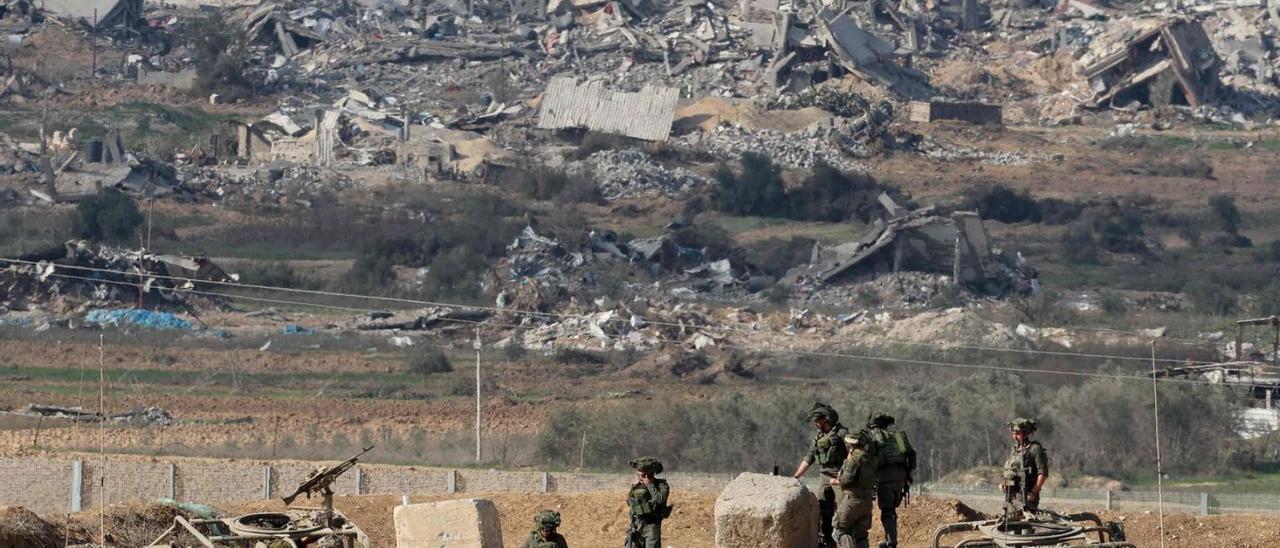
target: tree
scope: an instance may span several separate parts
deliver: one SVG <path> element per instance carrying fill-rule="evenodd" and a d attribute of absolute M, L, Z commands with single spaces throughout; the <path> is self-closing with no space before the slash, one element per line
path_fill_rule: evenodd
<path fill-rule="evenodd" d="M 1018 192 L 1004 185 L 995 184 L 976 189 L 968 193 L 965 203 L 965 207 L 977 210 L 982 219 L 994 220 L 1006 223 L 1017 223 L 1027 221 L 1039 223 L 1042 219 L 1042 213 L 1039 203 L 1029 195 L 1027 191 Z"/>
<path fill-rule="evenodd" d="M 452 372 L 453 368 L 446 355 L 442 352 L 436 349 L 429 349 L 421 354 L 411 358 L 408 364 L 408 368 L 411 373 L 423 376 L 424 385 L 427 379 L 431 374 Z"/>
<path fill-rule="evenodd" d="M 230 100 L 246 97 L 253 93 L 253 81 L 247 76 L 250 66 L 247 45 L 248 39 L 217 13 L 193 21 L 192 27 L 191 52 L 197 71 L 195 89 L 202 94 L 216 93 Z"/>
<path fill-rule="evenodd" d="M 1194 307 L 1203 313 L 1221 316 L 1233 313 L 1237 308 L 1237 295 L 1228 287 L 1208 279 L 1201 278 L 1188 283 L 1182 290 L 1191 301 Z"/>
<path fill-rule="evenodd" d="M 79 214 L 73 218 L 73 231 L 80 237 L 94 241 L 124 241 L 132 238 L 137 228 L 144 220 L 132 198 L 123 192 L 114 188 L 104 188 L 101 192 L 80 202 L 77 209 Z"/>
<path fill-rule="evenodd" d="M 781 175 L 781 168 L 764 155 L 748 152 L 742 155 L 740 162 L 742 173 L 738 176 L 727 166 L 722 164 L 714 174 L 718 184 L 718 206 L 720 211 L 740 215 L 776 216 L 786 210 L 785 191 Z"/>
<path fill-rule="evenodd" d="M 1208 200 L 1209 206 L 1226 236 L 1217 242 L 1228 247 L 1249 247 L 1253 244 L 1250 239 L 1239 234 L 1241 219 L 1241 213 L 1236 205 L 1234 196 L 1221 194 L 1212 196 Z"/>

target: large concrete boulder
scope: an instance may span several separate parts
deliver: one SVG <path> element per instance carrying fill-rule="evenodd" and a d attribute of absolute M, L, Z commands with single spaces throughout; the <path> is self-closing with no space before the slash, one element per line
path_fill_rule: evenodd
<path fill-rule="evenodd" d="M 800 481 L 790 477 L 748 473 L 742 473 L 726 486 L 716 501 L 714 510 L 716 529 L 715 547 L 720 548 L 811 548 L 816 544 L 819 534 L 819 504 L 816 496 Z"/>
<path fill-rule="evenodd" d="M 394 509 L 397 548 L 502 548 L 503 544 L 498 510 L 491 500 L 484 499 L 461 499 L 399 506 Z"/>

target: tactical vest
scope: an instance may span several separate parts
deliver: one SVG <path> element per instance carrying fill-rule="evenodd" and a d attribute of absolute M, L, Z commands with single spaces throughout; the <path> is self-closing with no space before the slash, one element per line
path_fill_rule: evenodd
<path fill-rule="evenodd" d="M 889 431 L 881 429 L 875 429 L 875 442 L 879 445 L 877 454 L 880 467 L 897 465 L 906 466 L 908 462 L 908 456 L 911 446 L 905 433 L 900 431 Z"/>
<path fill-rule="evenodd" d="M 828 432 L 819 434 L 814 441 L 816 462 L 822 469 L 838 468 L 843 464 L 848 455 L 848 449 L 842 438 L 848 430 L 837 424 Z"/>
<path fill-rule="evenodd" d="M 667 505 L 659 505 L 653 499 L 648 489 L 642 485 L 636 485 L 631 488 L 628 495 L 628 502 L 632 515 L 653 519 L 664 519 L 670 516 L 671 506 Z M 666 480 L 655 479 L 654 482 L 663 482 Z"/>
<path fill-rule="evenodd" d="M 1009 457 L 1004 466 L 1003 477 L 1009 485 L 1019 488 L 1024 480 L 1033 480 L 1035 475 L 1039 474 L 1040 470 L 1031 470 L 1036 467 L 1034 462 L 1030 460 L 1030 450 L 1033 446 L 1041 447 L 1038 441 L 1031 441 L 1020 449 L 1013 448 Z"/>

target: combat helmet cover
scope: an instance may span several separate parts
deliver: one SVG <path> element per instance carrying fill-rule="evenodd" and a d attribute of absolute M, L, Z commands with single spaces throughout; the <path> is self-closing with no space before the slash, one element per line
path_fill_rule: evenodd
<path fill-rule="evenodd" d="M 816 402 L 808 413 L 808 420 L 812 422 L 819 417 L 824 417 L 832 423 L 839 423 L 839 414 L 834 408 L 827 404 L 820 402 Z"/>
<path fill-rule="evenodd" d="M 1010 432 L 1030 434 L 1033 433 L 1037 430 L 1037 425 L 1035 420 L 1023 418 L 1018 418 L 1008 423 Z"/>
<path fill-rule="evenodd" d="M 860 447 L 870 447 L 872 444 L 872 439 L 870 433 L 865 430 L 860 430 L 855 433 L 848 433 L 843 439 L 846 443 Z"/>
<path fill-rule="evenodd" d="M 559 527 L 561 523 L 561 517 L 559 513 L 548 509 L 544 509 L 536 513 L 534 520 L 537 527 L 544 529 L 551 529 L 553 530 Z"/>
<path fill-rule="evenodd" d="M 868 421 L 868 428 L 887 428 L 895 423 L 895 418 L 887 413 L 881 412 L 874 412 L 870 414 Z"/>
<path fill-rule="evenodd" d="M 642 457 L 628 462 L 633 469 L 640 471 L 645 472 L 651 475 L 656 475 L 662 473 L 663 469 L 662 463 L 656 457 Z"/>

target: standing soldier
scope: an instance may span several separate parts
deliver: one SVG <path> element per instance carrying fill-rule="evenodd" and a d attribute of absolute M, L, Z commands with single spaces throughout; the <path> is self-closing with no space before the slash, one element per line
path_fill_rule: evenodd
<path fill-rule="evenodd" d="M 872 501 L 875 490 L 877 467 L 877 458 L 868 434 L 860 431 L 858 434 L 848 435 L 843 440 L 848 446 L 848 456 L 842 466 L 837 478 L 829 481 L 831 485 L 840 489 L 840 493 L 835 513 L 834 524 L 837 537 L 836 548 L 869 548 L 869 532 L 872 520 Z"/>
<path fill-rule="evenodd" d="M 654 477 L 663 471 L 663 465 L 654 457 L 644 457 L 629 462 L 635 471 L 637 479 L 628 494 L 631 523 L 626 544 L 627 548 L 661 548 L 661 523 L 670 515 L 672 507 L 667 504 L 670 490 L 667 481 Z"/>
<path fill-rule="evenodd" d="M 1006 491 L 1006 501 L 1011 503 L 1015 500 L 1019 501 L 1024 509 L 1034 511 L 1038 509 L 1041 491 L 1049 474 L 1049 462 L 1046 451 L 1039 442 L 1031 440 L 1031 436 L 1036 430 L 1036 422 L 1030 419 L 1020 418 L 1008 423 L 1014 444 L 1010 456 L 1004 465 L 1002 490 Z"/>
<path fill-rule="evenodd" d="M 878 462 L 876 496 L 886 539 L 879 544 L 879 548 L 897 548 L 897 509 L 905 499 L 912 480 L 912 474 L 916 466 L 916 453 L 904 432 L 887 430 L 895 421 L 894 417 L 883 413 L 874 413 L 870 419 L 867 426 L 877 455 Z"/>
<path fill-rule="evenodd" d="M 809 451 L 798 467 L 793 477 L 800 480 L 815 462 L 820 468 L 820 472 L 830 480 L 837 477 L 848 453 L 844 439 L 849 433 L 848 429 L 839 423 L 839 415 L 832 407 L 818 401 L 809 412 L 807 417 L 818 429 Z M 820 525 L 822 546 L 830 546 L 835 544 L 835 540 L 832 536 L 832 520 L 836 506 L 836 495 L 833 483 L 824 482 L 824 488 L 819 499 L 821 520 Z"/>
<path fill-rule="evenodd" d="M 568 548 L 565 538 L 556 531 L 562 521 L 559 513 L 551 510 L 540 510 L 534 517 L 535 528 L 526 539 L 521 548 Z"/>
<path fill-rule="evenodd" d="M 819 401 L 809 411 L 809 419 L 818 429 L 818 434 L 814 436 L 812 445 L 792 477 L 796 479 L 804 478 L 804 474 L 814 463 L 818 463 L 818 470 L 829 479 L 835 479 L 840 473 L 840 466 L 844 464 L 849 451 L 845 446 L 845 438 L 850 430 L 840 423 L 840 416 L 835 409 Z M 818 500 L 818 507 L 823 516 L 820 525 L 823 545 L 836 545 L 836 539 L 831 536 L 831 520 L 836 512 L 836 490 L 830 482 L 825 480 L 822 495 Z"/>

